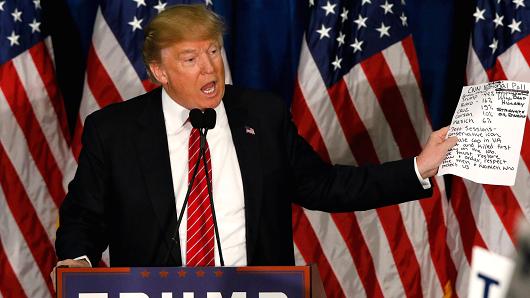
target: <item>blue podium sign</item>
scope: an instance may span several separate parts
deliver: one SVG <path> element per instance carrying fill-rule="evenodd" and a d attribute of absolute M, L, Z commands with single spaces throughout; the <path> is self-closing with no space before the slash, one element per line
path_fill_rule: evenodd
<path fill-rule="evenodd" d="M 278 267 L 156 267 L 134 268 L 59 268 L 57 272 L 57 297 L 78 298 L 190 298 L 196 297 L 221 298 L 248 298 L 252 297 L 261 298 L 310 298 L 311 287 L 310 266 L 280 266 Z"/>

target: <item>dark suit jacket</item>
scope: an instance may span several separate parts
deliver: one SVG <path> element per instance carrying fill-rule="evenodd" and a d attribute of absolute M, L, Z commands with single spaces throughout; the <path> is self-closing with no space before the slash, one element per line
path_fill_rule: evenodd
<path fill-rule="evenodd" d="M 56 248 L 59 259 L 74 258 L 87 254 L 93 264 L 97 264 L 104 249 L 109 245 L 111 266 L 166 266 L 181 265 L 180 247 L 170 244 L 176 228 L 176 210 L 165 127 L 161 102 L 161 89 L 155 90 L 122 103 L 109 106 L 87 117 L 83 135 L 83 148 L 80 155 L 78 168 L 60 212 L 60 226 L 57 232 Z M 355 167 L 347 166 L 331 166 L 323 162 L 297 133 L 288 110 L 280 100 L 271 95 L 227 86 L 223 99 L 242 175 L 245 207 L 247 257 L 249 265 L 294 265 L 291 216 L 291 203 L 297 203 L 306 208 L 332 212 L 339 212 L 369 209 L 430 196 L 431 190 L 423 190 L 415 173 L 412 159 L 386 163 L 380 166 Z M 253 127 L 255 134 L 246 133 L 246 127 Z M 171 246 L 171 256 L 166 264 L 165 257 Z"/>

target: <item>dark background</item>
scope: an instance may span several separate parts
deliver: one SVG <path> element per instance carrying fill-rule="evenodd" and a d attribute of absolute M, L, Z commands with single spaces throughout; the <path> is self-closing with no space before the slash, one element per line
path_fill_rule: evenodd
<path fill-rule="evenodd" d="M 234 85 L 270 90 L 282 96 L 286 102 L 290 104 L 299 58 L 299 51 L 309 9 L 307 0 L 213 0 L 213 10 L 223 16 L 228 26 L 225 44 Z M 449 124 L 465 78 L 465 67 L 469 42 L 469 36 L 473 23 L 474 1 L 439 0 L 406 0 L 408 15 L 408 23 L 413 35 L 420 65 L 424 98 L 429 108 L 434 130 Z M 54 45 L 57 69 L 57 80 L 63 93 L 71 130 L 75 124 L 83 85 L 87 49 L 91 38 L 93 22 L 99 0 L 54 0 L 43 3 L 44 12 L 49 15 L 47 24 Z"/>

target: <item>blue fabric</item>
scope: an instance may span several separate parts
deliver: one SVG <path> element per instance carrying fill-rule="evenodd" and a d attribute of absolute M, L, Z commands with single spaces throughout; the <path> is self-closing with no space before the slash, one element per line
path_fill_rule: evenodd
<path fill-rule="evenodd" d="M 299 60 L 299 54 L 304 28 L 308 21 L 308 0 L 213 0 L 213 10 L 224 17 L 228 29 L 225 39 L 225 46 L 230 64 L 234 84 L 241 86 L 269 90 L 280 95 L 290 104 Z M 406 0 L 409 26 L 414 38 L 420 65 L 424 95 L 429 108 L 434 128 L 449 124 L 463 82 L 469 34 L 473 19 L 474 3 L 457 3 L 456 0 Z M 91 37 L 93 23 L 98 1 L 90 0 L 67 0 L 71 13 L 79 29 L 83 48 L 86 53 Z"/>

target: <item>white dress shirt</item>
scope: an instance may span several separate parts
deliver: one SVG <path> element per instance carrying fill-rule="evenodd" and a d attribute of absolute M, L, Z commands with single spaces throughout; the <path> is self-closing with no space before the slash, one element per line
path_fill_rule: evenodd
<path fill-rule="evenodd" d="M 212 173 L 212 183 L 213 197 L 224 261 L 226 266 L 247 266 L 245 216 L 243 187 L 240 169 L 228 121 L 222 101 L 215 110 L 217 115 L 216 126 L 207 132 L 207 140 L 210 150 Z M 176 201 L 176 211 L 178 216 L 183 205 L 188 185 L 188 146 L 189 138 L 192 127 L 188 119 L 189 111 L 172 100 L 163 89 L 162 94 L 162 105 L 166 129 L 173 184 Z M 182 265 L 186 265 L 187 212 L 186 208 L 179 230 Z M 215 241 L 215 265 L 220 266 L 219 252 Z"/>

